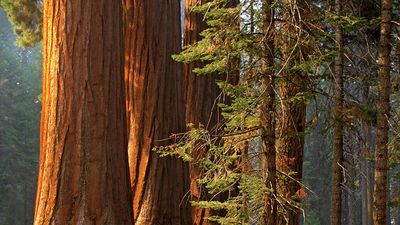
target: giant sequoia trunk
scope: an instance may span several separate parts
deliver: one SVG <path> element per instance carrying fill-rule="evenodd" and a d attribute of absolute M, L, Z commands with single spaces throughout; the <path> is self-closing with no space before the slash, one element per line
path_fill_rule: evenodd
<path fill-rule="evenodd" d="M 343 43 L 343 31 L 340 24 L 336 24 L 335 28 L 337 51 L 338 51 L 337 55 L 335 59 L 334 72 L 334 78 L 333 80 L 335 89 L 334 102 L 335 111 L 334 120 L 333 143 L 333 160 L 332 165 L 333 169 L 332 174 L 332 190 L 331 213 L 331 225 L 340 225 L 342 216 L 342 189 L 343 175 L 342 171 L 344 158 L 343 155 L 343 121 L 341 120 L 342 116 L 343 108 Z M 337 15 L 341 15 L 342 7 L 342 0 L 335 0 L 335 11 Z"/>
<path fill-rule="evenodd" d="M 388 181 L 387 183 L 388 169 L 388 137 L 390 110 L 390 57 L 392 10 L 392 0 L 382 0 L 381 11 L 381 24 L 379 48 L 379 77 L 378 86 L 379 96 L 377 106 L 377 147 L 375 152 L 374 195 L 374 201 L 373 220 L 375 225 L 387 224 L 387 218 L 386 214 L 387 206 Z"/>
<path fill-rule="evenodd" d="M 221 91 L 215 83 L 216 75 L 206 75 L 198 76 L 192 72 L 194 68 L 203 67 L 205 63 L 201 62 L 194 62 L 196 63 L 185 64 L 184 69 L 185 96 L 186 124 L 191 123 L 197 126 L 200 124 L 204 125 L 209 131 L 218 131 L 218 126 L 219 116 L 218 107 L 216 103 L 218 97 L 221 93 Z M 202 14 L 192 12 L 192 7 L 195 6 L 206 3 L 208 1 L 186 0 L 185 5 L 184 36 L 184 46 L 195 43 L 201 39 L 200 33 L 207 28 L 207 24 L 205 22 Z M 207 193 L 207 190 L 199 184 L 197 180 L 200 178 L 201 170 L 197 164 L 190 164 L 190 182 L 191 200 L 194 201 L 209 200 L 210 198 Z M 197 207 L 192 207 L 192 214 L 193 224 L 197 225 L 216 224 L 204 218 L 212 215 L 211 210 Z M 195 159 L 203 157 L 207 150 L 200 147 L 193 152 Z"/>
<path fill-rule="evenodd" d="M 166 145 L 172 143 L 164 140 L 174 133 L 183 132 L 185 128 L 184 119 L 184 113 L 181 66 L 172 60 L 171 55 L 180 51 L 181 42 L 180 19 L 180 0 L 124 0 L 125 18 L 124 32 L 125 38 L 125 83 L 129 137 L 128 151 L 130 168 L 131 186 L 133 193 L 133 216 L 135 224 L 146 225 L 158 224 L 169 225 L 183 225 L 190 224 L 190 206 L 184 196 L 189 191 L 189 180 L 188 167 L 182 160 L 174 158 L 160 158 L 152 149 L 156 146 Z"/>
<path fill-rule="evenodd" d="M 44 28 L 43 49 L 44 53 L 43 70 L 43 102 L 40 144 L 40 164 L 34 225 L 51 224 L 132 224 L 128 169 L 123 80 L 121 4 L 117 1 L 105 0 L 81 0 L 62 1 L 44 0 Z"/>
<path fill-rule="evenodd" d="M 222 126 L 220 116 L 220 112 L 217 104 L 226 101 L 216 83 L 217 79 L 226 81 L 226 77 L 221 77 L 216 74 L 204 75 L 198 75 L 193 72 L 193 68 L 200 68 L 204 66 L 204 62 L 199 61 L 189 64 L 185 64 L 184 69 L 185 105 L 186 114 L 185 118 L 187 123 L 191 123 L 197 126 L 201 124 L 212 133 L 220 133 Z M 207 0 L 185 0 L 185 7 L 184 36 L 184 45 L 189 45 L 195 43 L 201 39 L 200 33 L 208 27 L 204 20 L 204 15 L 192 12 L 192 8 L 208 2 Z M 207 195 L 207 190 L 197 182 L 201 175 L 201 168 L 196 164 L 190 164 L 190 188 L 192 201 L 210 200 L 212 196 Z M 213 212 L 209 209 L 205 209 L 197 207 L 192 207 L 192 214 L 193 224 L 199 225 L 216 224 L 215 222 L 210 221 L 204 218 L 211 216 L 218 212 Z M 200 146 L 193 153 L 195 159 L 203 157 L 208 149 Z M 238 78 L 238 74 L 231 74 L 228 78 L 232 83 L 236 83 Z M 231 0 L 227 7 L 238 5 L 238 0 Z M 213 200 L 217 200 L 222 196 L 214 196 Z"/>
<path fill-rule="evenodd" d="M 306 104 L 304 100 L 297 97 L 307 90 L 307 73 L 295 68 L 296 65 L 303 63 L 307 60 L 307 40 L 304 27 L 307 20 L 307 16 L 310 12 L 310 2 L 306 0 L 295 1 L 287 0 L 284 3 L 285 12 L 284 16 L 286 21 L 282 28 L 282 52 L 284 67 L 279 82 L 279 89 L 280 99 L 282 100 L 278 115 L 276 143 L 277 155 L 276 167 L 280 174 L 277 183 L 277 193 L 283 198 L 282 203 L 278 207 L 277 220 L 277 224 L 282 225 L 295 225 L 299 224 L 300 212 L 299 207 L 304 191 L 301 186 L 304 145 L 304 139 L 306 108 Z"/>

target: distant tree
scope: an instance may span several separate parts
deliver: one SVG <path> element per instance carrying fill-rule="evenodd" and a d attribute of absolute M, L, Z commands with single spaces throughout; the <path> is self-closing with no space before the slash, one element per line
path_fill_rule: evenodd
<path fill-rule="evenodd" d="M 39 47 L 31 49 L 23 49 L 15 45 L 15 36 L 6 14 L 0 8 L 0 191 L 3 195 L 0 199 L 0 224 L 11 225 L 33 224 L 33 216 L 37 176 L 39 139 L 40 109 L 40 103 L 38 99 L 40 92 L 41 52 Z"/>
<path fill-rule="evenodd" d="M 390 81 L 391 62 L 390 58 L 391 48 L 392 16 L 392 0 L 381 0 L 381 15 L 380 34 L 379 49 L 378 47 L 379 73 L 378 88 L 379 96 L 377 104 L 377 131 L 376 135 L 377 141 L 377 147 L 375 152 L 374 195 L 374 202 L 373 219 L 374 225 L 378 225 L 387 224 L 387 220 L 388 186 L 388 149 L 389 129 L 390 107 L 391 79 Z"/>
<path fill-rule="evenodd" d="M 132 224 L 132 214 L 130 200 L 126 131 L 123 83 L 122 18 L 121 2 L 90 0 L 82 1 L 62 1 L 44 0 L 43 72 L 43 103 L 40 138 L 40 163 L 34 224 Z"/>
<path fill-rule="evenodd" d="M 300 66 L 309 60 L 309 39 L 306 34 L 310 15 L 312 13 L 310 1 L 304 0 L 295 2 L 291 1 L 284 1 L 284 15 L 283 16 L 286 21 L 282 27 L 282 33 L 280 39 L 282 44 L 281 48 L 283 63 L 283 70 L 278 83 L 280 96 L 282 103 L 278 113 L 276 140 L 277 158 L 276 164 L 277 170 L 282 173 L 278 179 L 277 186 L 277 193 L 289 203 L 283 203 L 278 209 L 277 225 L 294 225 L 299 224 L 300 218 L 301 199 L 305 192 L 301 186 L 303 170 L 304 138 L 304 134 L 306 127 L 306 103 L 308 87 L 308 71 Z"/>
<path fill-rule="evenodd" d="M 333 150 L 332 190 L 331 213 L 331 225 L 340 225 L 342 222 L 342 199 L 343 171 L 344 164 L 343 147 L 344 124 L 342 120 L 343 116 L 343 97 L 344 99 L 343 82 L 343 30 L 340 23 L 334 26 L 335 30 L 335 38 L 337 50 L 337 55 L 334 64 L 334 74 L 333 81 L 335 89 L 334 100 L 335 113 L 334 111 Z M 343 0 L 335 0 L 335 12 L 336 16 L 341 16 L 343 9 Z"/>
<path fill-rule="evenodd" d="M 125 83 L 127 110 L 127 118 L 129 137 L 128 149 L 131 181 L 131 187 L 133 194 L 133 218 L 135 224 L 148 224 L 181 225 L 191 224 L 190 205 L 184 197 L 189 190 L 189 178 L 188 165 L 177 158 L 159 158 L 153 148 L 157 146 L 163 146 L 173 143 L 167 138 L 173 133 L 182 133 L 185 129 L 185 115 L 183 97 L 183 78 L 181 65 L 173 61 L 171 55 L 179 52 L 181 48 L 180 1 L 176 0 L 169 1 L 161 0 L 124 0 L 125 22 L 124 28 L 125 44 Z"/>
<path fill-rule="evenodd" d="M 261 77 L 261 86 L 263 93 L 260 108 L 261 134 L 263 150 L 261 158 L 262 168 L 261 172 L 265 185 L 270 191 L 266 192 L 263 216 L 263 225 L 275 225 L 277 221 L 277 206 L 278 206 L 276 197 L 277 183 L 276 158 L 276 135 L 275 137 L 276 121 L 275 116 L 276 110 L 275 103 L 276 99 L 275 76 L 275 38 L 274 34 L 275 30 L 274 17 L 274 5 L 275 1 L 271 0 L 262 0 L 262 22 L 261 29 L 263 36 L 261 46 L 262 50 L 261 65 L 261 69 L 260 73 Z"/>

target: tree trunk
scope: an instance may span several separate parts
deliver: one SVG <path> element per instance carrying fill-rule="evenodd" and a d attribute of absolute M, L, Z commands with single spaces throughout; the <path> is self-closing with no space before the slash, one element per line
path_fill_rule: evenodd
<path fill-rule="evenodd" d="M 387 218 L 386 214 L 387 206 L 387 200 L 388 186 L 387 182 L 388 170 L 388 134 L 389 126 L 388 122 L 390 115 L 390 57 L 391 31 L 392 9 L 392 0 L 382 0 L 381 13 L 381 26 L 379 48 L 379 77 L 378 86 L 379 96 L 377 106 L 377 147 L 375 153 L 374 201 L 373 220 L 375 225 L 387 224 Z"/>
<path fill-rule="evenodd" d="M 332 176 L 332 189 L 331 212 L 331 225 L 341 225 L 342 199 L 343 165 L 343 121 L 340 119 L 344 116 L 342 115 L 343 109 L 343 96 L 344 98 L 343 89 L 343 31 L 340 24 L 336 24 L 335 28 L 337 51 L 338 51 L 337 55 L 335 59 L 334 76 L 334 82 L 335 90 L 334 103 L 335 111 L 334 120 L 333 143 L 333 160 L 332 165 L 333 169 Z M 335 0 L 335 11 L 337 15 L 341 16 L 342 6 L 342 0 Z"/>
<path fill-rule="evenodd" d="M 275 137 L 275 85 L 274 62 L 274 42 L 273 31 L 274 27 L 273 22 L 274 10 L 271 8 L 273 0 L 263 0 L 262 5 L 263 3 L 263 25 L 262 29 L 264 35 L 262 45 L 262 63 L 261 68 L 263 96 L 260 109 L 261 113 L 262 137 L 263 148 L 262 161 L 262 172 L 265 186 L 273 192 L 266 193 L 265 207 L 263 214 L 263 225 L 276 225 L 277 204 L 275 194 L 276 196 L 276 160 Z"/>
<path fill-rule="evenodd" d="M 371 164 L 367 159 L 370 158 L 372 146 L 373 146 L 375 141 L 371 139 L 373 139 L 372 126 L 371 122 L 366 121 L 362 121 L 361 126 L 361 134 L 364 141 L 360 154 L 361 170 L 361 187 L 362 195 L 361 193 L 362 200 L 361 198 L 362 204 L 362 225 L 372 225 L 372 181 L 371 177 L 372 173 Z M 372 104 L 369 101 L 370 90 L 369 84 L 364 82 L 361 87 L 361 102 L 366 105 Z"/>
<path fill-rule="evenodd" d="M 360 161 L 360 166 L 361 172 L 359 176 L 360 181 L 361 197 L 361 224 L 364 225 L 369 225 L 368 222 L 368 201 L 369 197 L 367 195 L 367 184 L 366 161 L 362 155 L 361 154 Z"/>
<path fill-rule="evenodd" d="M 62 1 L 44 0 L 43 74 L 43 102 L 40 138 L 40 163 L 34 225 L 51 224 L 132 224 L 128 169 L 123 80 L 121 4 L 117 1 L 91 0 L 81 0 Z"/>
<path fill-rule="evenodd" d="M 155 224 L 172 225 L 185 225 L 190 224 L 190 207 L 188 201 L 184 197 L 189 189 L 189 181 L 188 166 L 180 159 L 169 157 L 160 158 L 152 149 L 157 146 L 169 145 L 173 142 L 166 140 L 172 133 L 180 133 L 185 130 L 184 119 L 185 114 L 183 100 L 182 73 L 181 66 L 171 58 L 172 54 L 179 53 L 181 48 L 180 1 L 176 0 L 169 1 L 161 0 L 124 0 L 125 18 L 124 32 L 125 40 L 125 83 L 129 137 L 128 151 L 130 168 L 131 186 L 133 193 L 133 213 L 134 223 L 138 225 L 151 225 Z"/>
<path fill-rule="evenodd" d="M 203 67 L 205 63 L 199 61 L 184 65 L 185 108 L 186 112 L 185 118 L 187 124 L 191 123 L 197 126 L 202 123 L 209 132 L 219 133 L 222 127 L 220 115 L 218 108 L 218 103 L 227 103 L 220 89 L 216 84 L 216 80 L 227 80 L 227 78 L 216 74 L 203 75 L 199 76 L 193 72 L 193 69 Z M 185 0 L 185 7 L 184 36 L 184 46 L 193 44 L 201 39 L 200 33 L 208 27 L 204 20 L 204 15 L 192 12 L 192 8 L 208 2 L 207 0 Z M 199 185 L 197 180 L 201 177 L 201 168 L 196 164 L 190 164 L 190 183 L 191 197 L 192 201 L 210 200 L 212 196 L 208 196 L 207 190 Z M 193 224 L 200 225 L 217 224 L 211 221 L 204 218 L 211 216 L 216 213 L 209 209 L 205 209 L 197 207 L 192 207 L 192 216 Z M 195 159 L 203 157 L 208 149 L 198 147 L 193 153 Z M 232 83 L 237 83 L 238 74 L 230 74 L 228 78 Z M 232 7 L 238 4 L 238 0 L 231 0 L 227 7 Z M 214 196 L 213 200 L 219 200 L 220 196 Z"/>
<path fill-rule="evenodd" d="M 294 68 L 295 65 L 305 61 L 307 56 L 308 47 L 303 44 L 307 42 L 302 28 L 310 11 L 310 3 L 306 0 L 294 2 L 290 0 L 284 1 L 285 15 L 285 20 L 291 22 L 285 23 L 282 29 L 282 54 L 285 65 L 280 78 L 279 87 L 280 98 L 282 99 L 281 107 L 278 114 L 276 147 L 277 151 L 276 164 L 277 170 L 281 173 L 277 181 L 277 192 L 283 199 L 283 205 L 278 206 L 277 220 L 277 224 L 282 225 L 295 225 L 299 224 L 300 212 L 299 207 L 304 191 L 301 186 L 303 160 L 306 105 L 303 99 L 294 99 L 297 95 L 306 91 L 307 77 L 307 73 Z M 297 43 L 298 38 L 302 42 L 299 47 Z"/>
<path fill-rule="evenodd" d="M 356 225 L 356 211 L 355 207 L 356 199 L 355 193 L 356 189 L 355 181 L 356 175 L 356 168 L 353 156 L 351 154 L 347 160 L 348 162 L 346 166 L 346 170 L 348 171 L 347 186 L 347 192 L 346 190 L 347 195 L 348 221 L 348 225 Z"/>
<path fill-rule="evenodd" d="M 204 62 L 196 62 L 184 65 L 185 108 L 186 112 L 185 118 L 187 124 L 191 123 L 197 126 L 201 124 L 211 132 L 218 132 L 219 120 L 220 113 L 217 104 L 221 99 L 217 99 L 221 92 L 215 82 L 218 77 L 212 74 L 199 76 L 194 73 L 192 69 L 204 67 Z M 192 12 L 192 7 L 208 2 L 204 0 L 185 0 L 185 7 L 184 34 L 184 46 L 193 44 L 201 39 L 200 33 L 208 27 L 204 20 L 204 15 Z M 201 169 L 196 163 L 190 163 L 190 182 L 191 200 L 197 202 L 203 200 L 208 200 L 212 197 L 207 195 L 207 190 L 197 182 L 201 175 Z M 215 223 L 204 218 L 212 215 L 211 209 L 207 209 L 196 207 L 192 207 L 192 219 L 194 225 L 202 225 L 217 224 Z M 202 158 L 206 152 L 208 150 L 200 147 L 193 152 L 195 159 Z"/>

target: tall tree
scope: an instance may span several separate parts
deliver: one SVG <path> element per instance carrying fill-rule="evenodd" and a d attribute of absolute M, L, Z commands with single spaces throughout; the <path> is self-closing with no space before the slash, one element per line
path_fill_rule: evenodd
<path fill-rule="evenodd" d="M 266 194 L 265 208 L 263 214 L 263 221 L 264 225 L 272 225 L 276 224 L 277 212 L 276 189 L 276 160 L 275 137 L 275 87 L 274 61 L 275 57 L 274 50 L 275 52 L 274 39 L 274 26 L 273 22 L 274 18 L 273 0 L 263 0 L 262 3 L 262 31 L 263 35 L 262 42 L 261 82 L 263 90 L 263 95 L 260 108 L 261 113 L 260 118 L 262 129 L 262 134 L 261 136 L 263 144 L 262 165 L 262 172 L 265 186 L 272 191 Z"/>
<path fill-rule="evenodd" d="M 196 126 L 200 124 L 212 132 L 217 132 L 220 119 L 217 103 L 217 98 L 222 94 L 216 83 L 216 79 L 218 79 L 218 75 L 214 74 L 206 75 L 197 75 L 192 71 L 196 68 L 204 66 L 205 62 L 198 61 L 184 65 L 185 108 L 186 113 L 185 118 L 186 124 L 190 123 Z M 206 29 L 207 25 L 203 18 L 202 14 L 193 12 L 193 7 L 206 3 L 208 1 L 186 0 L 185 3 L 184 36 L 184 45 L 186 46 L 195 43 L 201 39 L 200 33 Z M 199 201 L 209 199 L 207 192 L 197 181 L 200 177 L 201 169 L 196 163 L 190 163 L 190 189 L 192 201 Z M 192 212 L 192 216 L 193 224 L 200 225 L 212 224 L 214 223 L 204 218 L 212 215 L 211 209 L 205 209 L 198 207 L 193 207 Z M 204 157 L 206 149 L 200 144 L 193 152 L 193 158 Z"/>
<path fill-rule="evenodd" d="M 216 73 L 207 75 L 198 75 L 192 71 L 196 68 L 201 68 L 207 63 L 199 60 L 195 62 L 186 64 L 184 66 L 185 107 L 186 114 L 185 119 L 187 124 L 191 123 L 198 127 L 199 123 L 212 133 L 218 134 L 223 127 L 218 103 L 226 103 L 226 99 L 222 91 L 216 84 L 216 80 L 229 80 L 233 83 L 237 82 L 237 74 L 234 72 L 224 77 Z M 200 1 L 196 0 L 185 0 L 185 7 L 184 34 L 184 46 L 194 44 L 201 39 L 200 33 L 208 27 L 204 19 L 203 14 L 193 12 L 193 8 L 210 1 L 204 0 Z M 190 163 L 190 186 L 192 201 L 210 200 L 212 196 L 208 196 L 207 190 L 198 183 L 201 173 L 201 169 L 197 163 Z M 212 216 L 211 209 L 207 208 L 193 207 L 192 214 L 193 224 L 199 225 L 214 224 L 216 223 L 204 218 Z M 202 157 L 206 154 L 207 146 L 200 144 L 194 151 L 192 156 L 196 159 Z M 236 0 L 230 0 L 227 6 L 236 6 L 239 2 Z"/>
<path fill-rule="evenodd" d="M 331 213 L 331 225 L 341 225 L 342 199 L 342 191 L 343 173 L 342 173 L 344 165 L 343 162 L 344 159 L 343 154 L 343 122 L 341 121 L 342 117 L 343 107 L 343 99 L 344 95 L 343 88 L 343 32 L 342 28 L 340 24 L 335 24 L 335 32 L 336 38 L 335 38 L 337 50 L 337 55 L 334 62 L 334 75 L 333 80 L 335 88 L 334 103 L 335 110 L 334 119 L 333 142 L 333 161 L 332 165 L 333 169 L 332 174 L 332 190 Z M 339 17 L 341 14 L 343 9 L 341 0 L 335 0 L 335 12 Z"/>
<path fill-rule="evenodd" d="M 374 193 L 374 200 L 373 221 L 375 225 L 387 224 L 387 219 L 386 212 L 387 208 L 388 178 L 387 180 L 388 172 L 388 138 L 390 110 L 390 88 L 391 84 L 390 79 L 390 63 L 392 20 L 392 0 L 381 0 L 381 14 L 380 37 L 378 52 L 379 54 L 379 74 L 378 87 L 379 95 L 377 105 L 377 147 L 375 152 Z"/>
<path fill-rule="evenodd" d="M 191 223 L 190 214 L 190 207 L 184 197 L 189 189 L 189 177 L 187 164 L 178 159 L 168 157 L 160 158 L 152 149 L 157 146 L 169 145 L 173 142 L 166 140 L 172 133 L 182 133 L 185 128 L 185 114 L 183 100 L 183 78 L 180 64 L 172 60 L 171 55 L 179 52 L 181 48 L 180 0 L 169 1 L 161 0 L 124 0 L 125 20 L 124 30 L 125 40 L 125 84 L 127 108 L 127 118 L 129 134 L 128 150 L 131 182 L 131 188 L 133 192 L 133 216 L 135 224 L 142 224 L 185 225 Z"/>
<path fill-rule="evenodd" d="M 306 108 L 306 103 L 300 96 L 305 94 L 307 90 L 307 73 L 300 69 L 299 65 L 306 62 L 308 56 L 307 49 L 306 22 L 311 10 L 310 11 L 311 3 L 307 0 L 294 1 L 287 0 L 283 3 L 285 23 L 282 28 L 282 46 L 283 70 L 278 83 L 280 96 L 282 100 L 281 107 L 278 112 L 276 150 L 277 148 L 277 157 L 276 166 L 281 175 L 278 180 L 277 185 L 277 192 L 285 201 L 278 211 L 277 225 L 294 225 L 299 224 L 300 212 L 299 208 L 303 190 L 301 186 L 304 146 L 304 139 Z"/>
<path fill-rule="evenodd" d="M 34 224 L 132 224 L 132 214 L 130 200 L 127 147 L 123 83 L 123 60 L 121 3 L 117 1 L 106 0 L 64 1 L 44 0 L 43 67 L 43 103 L 40 139 L 40 164 Z"/>

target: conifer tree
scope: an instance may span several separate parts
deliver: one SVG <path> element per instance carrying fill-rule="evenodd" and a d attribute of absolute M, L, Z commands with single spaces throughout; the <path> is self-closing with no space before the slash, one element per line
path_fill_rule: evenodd
<path fill-rule="evenodd" d="M 381 0 L 381 13 L 380 36 L 379 46 L 378 50 L 379 54 L 378 58 L 379 60 L 379 79 L 378 84 L 379 98 L 377 104 L 377 131 L 376 135 L 377 141 L 377 147 L 375 153 L 374 194 L 374 200 L 373 221 L 375 225 L 387 224 L 387 206 L 388 200 L 387 196 L 388 192 L 388 150 L 389 128 L 390 108 L 390 92 L 391 88 L 390 75 L 391 66 L 390 55 L 391 50 L 392 14 L 392 0 Z"/>
<path fill-rule="evenodd" d="M 343 69 L 343 32 L 342 28 L 340 24 L 335 24 L 335 38 L 337 49 L 337 55 L 335 59 L 334 66 L 334 75 L 333 80 L 335 88 L 334 104 L 335 106 L 333 144 L 333 163 L 332 180 L 331 225 L 340 225 L 342 220 L 341 217 L 342 213 L 342 188 L 343 176 L 342 169 L 344 165 L 343 148 L 343 123 L 341 120 L 343 116 Z M 335 0 L 335 13 L 339 16 L 341 15 L 343 8 L 343 1 L 339 0 Z"/>
<path fill-rule="evenodd" d="M 220 114 L 217 103 L 221 100 L 221 92 L 216 83 L 217 75 L 198 75 L 193 72 L 195 68 L 204 66 L 202 61 L 199 61 L 184 65 L 185 109 L 186 113 L 185 124 L 192 124 L 195 126 L 203 126 L 213 133 L 217 133 L 221 122 Z M 207 1 L 185 0 L 185 7 L 184 34 L 184 46 L 190 45 L 195 43 L 201 39 L 200 33 L 206 29 L 207 25 L 203 18 L 203 14 L 193 12 L 193 7 L 199 6 Z M 207 200 L 211 198 L 203 187 L 198 182 L 201 174 L 201 169 L 196 163 L 190 163 L 190 184 L 191 200 L 196 201 Z M 213 223 L 205 218 L 212 215 L 211 210 L 193 206 L 192 210 L 192 216 L 193 224 L 200 225 L 212 224 Z M 193 156 L 195 158 L 204 157 L 206 149 L 201 143 L 194 151 Z"/>
<path fill-rule="evenodd" d="M 130 200 L 126 131 L 123 83 L 122 38 L 121 2 L 106 0 L 64 1 L 44 0 L 43 71 L 43 103 L 40 136 L 40 163 L 34 222 L 35 225 L 64 224 L 116 224 L 127 225 L 132 224 L 132 214 Z"/>
<path fill-rule="evenodd" d="M 283 67 L 281 76 L 278 83 L 280 97 L 282 101 L 278 114 L 276 141 L 277 157 L 276 167 L 281 174 L 277 182 L 277 193 L 284 199 L 284 203 L 278 208 L 278 213 L 277 224 L 282 225 L 299 225 L 300 217 L 301 199 L 304 194 L 304 191 L 301 185 L 302 179 L 302 174 L 304 146 L 305 119 L 306 113 L 306 104 L 305 99 L 301 96 L 306 96 L 308 77 L 308 71 L 303 70 L 299 65 L 306 62 L 309 56 L 309 40 L 306 35 L 307 29 L 307 17 L 309 17 L 311 12 L 311 3 L 307 0 L 303 0 L 294 2 L 288 0 L 283 2 L 285 24 L 282 27 L 281 39 L 282 43 L 281 51 L 283 62 Z"/>
<path fill-rule="evenodd" d="M 141 225 L 153 224 L 174 225 L 182 225 L 191 224 L 190 207 L 185 196 L 189 190 L 189 180 L 188 165 L 178 159 L 169 157 L 159 158 L 153 148 L 170 144 L 174 141 L 168 138 L 171 134 L 184 132 L 185 126 L 185 115 L 183 97 L 183 78 L 181 65 L 173 61 L 171 55 L 179 52 L 181 48 L 180 0 L 169 1 L 161 0 L 124 0 L 125 21 L 124 28 L 125 50 L 125 85 L 127 109 L 127 119 L 129 140 L 128 145 L 129 164 L 131 183 L 131 188 L 133 195 L 133 216 L 134 224 Z"/>
<path fill-rule="evenodd" d="M 272 191 L 267 192 L 265 198 L 266 198 L 265 207 L 263 214 L 263 225 L 275 225 L 277 217 L 276 184 L 276 159 L 275 136 L 276 121 L 275 120 L 275 72 L 274 68 L 275 62 L 274 29 L 275 28 L 274 19 L 273 0 L 264 0 L 262 3 L 262 25 L 263 40 L 262 44 L 261 81 L 263 92 L 260 109 L 260 119 L 262 128 L 261 135 L 263 145 L 262 162 L 262 173 L 265 184 L 264 185 Z"/>

